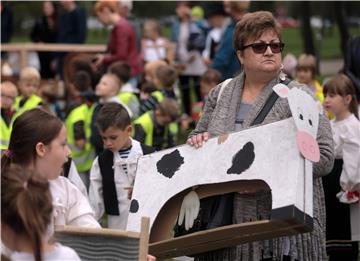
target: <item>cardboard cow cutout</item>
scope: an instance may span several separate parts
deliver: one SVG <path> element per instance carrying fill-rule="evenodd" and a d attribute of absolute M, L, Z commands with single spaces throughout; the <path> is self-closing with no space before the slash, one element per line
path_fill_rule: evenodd
<path fill-rule="evenodd" d="M 306 92 L 298 88 L 288 89 L 287 85 L 278 84 L 273 89 L 280 97 L 287 98 L 294 117 L 270 124 L 210 139 L 199 149 L 185 145 L 144 156 L 139 159 L 137 173 L 127 226 L 127 230 L 137 231 L 142 216 L 150 217 L 150 247 L 149 252 L 160 258 L 168 258 L 181 255 L 187 255 L 221 248 L 246 242 L 311 231 L 312 227 L 312 199 L 312 165 L 309 160 L 314 162 L 319 160 L 319 149 L 315 139 L 317 131 L 319 116 L 319 109 L 314 99 Z M 197 192 L 205 197 L 239 191 L 242 187 L 255 189 L 264 183 L 271 188 L 272 196 L 271 219 L 227 226 L 194 233 L 189 235 L 171 239 L 171 232 L 179 213 L 181 204 L 185 196 L 195 187 Z"/>

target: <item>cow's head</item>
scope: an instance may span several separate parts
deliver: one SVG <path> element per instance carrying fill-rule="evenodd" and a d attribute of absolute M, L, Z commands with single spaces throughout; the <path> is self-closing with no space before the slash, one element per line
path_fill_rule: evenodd
<path fill-rule="evenodd" d="M 319 147 L 316 140 L 317 130 L 318 132 L 319 117 L 319 113 L 322 113 L 322 107 L 319 101 L 315 101 L 315 99 L 309 94 L 303 90 L 296 88 L 289 89 L 286 85 L 279 83 L 272 88 L 280 97 L 288 99 L 289 106 L 292 114 L 295 121 L 296 126 L 298 130 L 297 139 L 297 143 L 300 151 L 303 156 L 307 159 L 313 162 L 318 162 L 320 158 L 320 154 Z"/>

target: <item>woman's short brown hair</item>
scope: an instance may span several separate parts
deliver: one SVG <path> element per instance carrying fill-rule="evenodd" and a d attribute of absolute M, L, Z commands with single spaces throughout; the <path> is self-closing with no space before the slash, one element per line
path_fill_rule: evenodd
<path fill-rule="evenodd" d="M 241 50 L 244 45 L 248 39 L 252 38 L 256 39 L 260 37 L 266 30 L 270 29 L 274 31 L 278 36 L 281 41 L 281 27 L 274 17 L 271 12 L 265 11 L 256 11 L 258 12 L 249 13 L 245 14 L 241 19 L 236 25 L 234 32 L 233 45 L 236 51 Z"/>

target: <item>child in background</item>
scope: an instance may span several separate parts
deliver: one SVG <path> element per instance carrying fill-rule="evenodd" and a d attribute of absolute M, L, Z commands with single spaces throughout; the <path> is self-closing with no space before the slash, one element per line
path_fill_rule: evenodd
<path fill-rule="evenodd" d="M 132 119 L 133 115 L 133 114 L 129 107 L 121 101 L 118 95 L 120 91 L 121 82 L 120 81 L 117 75 L 113 73 L 105 73 L 101 78 L 95 89 L 95 93 L 99 98 L 99 102 L 102 104 L 110 102 L 114 102 L 119 103 L 125 107 L 128 111 L 129 114 Z"/>
<path fill-rule="evenodd" d="M 319 82 L 315 79 L 317 70 L 317 65 L 316 60 L 314 56 L 309 54 L 302 54 L 299 58 L 297 63 L 296 74 L 297 81 L 308 86 L 311 91 L 315 97 L 319 100 L 321 104 L 323 104 L 324 98 L 323 91 L 321 86 Z"/>
<path fill-rule="evenodd" d="M 192 112 L 191 117 L 194 122 L 196 122 L 200 119 L 202 110 L 207 98 L 207 96 L 211 90 L 213 88 L 220 83 L 222 78 L 221 74 L 217 70 L 210 68 L 202 75 L 200 82 L 201 101 L 193 103 L 192 108 Z"/>
<path fill-rule="evenodd" d="M 47 80 L 47 81 L 42 82 L 40 86 L 40 97 L 42 98 L 43 102 L 43 106 L 46 107 L 61 119 L 65 121 L 65 113 L 60 104 L 58 98 L 58 93 L 57 87 L 55 82 Z"/>
<path fill-rule="evenodd" d="M 142 43 L 143 59 L 145 63 L 154 61 L 159 60 L 165 60 L 167 52 L 166 51 L 166 46 L 169 42 L 169 40 L 161 36 L 160 27 L 159 23 L 154 20 L 146 20 L 143 26 L 143 32 L 144 38 L 143 36 Z"/>
<path fill-rule="evenodd" d="M 164 100 L 156 106 L 155 110 L 148 111 L 134 121 L 134 132 L 133 137 L 140 142 L 159 150 L 172 147 L 176 145 L 175 137 L 174 137 L 173 133 L 169 128 L 169 124 L 173 122 L 177 121 L 180 115 L 180 111 L 178 103 L 174 99 L 168 98 L 164 98 Z"/>
<path fill-rule="evenodd" d="M 76 166 L 76 168 L 86 188 L 88 189 L 90 182 L 89 173 L 92 163 L 96 156 L 94 148 L 89 140 L 91 135 L 90 122 L 93 109 L 94 109 L 95 95 L 91 88 L 91 77 L 87 71 L 78 71 L 75 75 L 74 80 L 71 84 L 73 89 L 78 95 L 69 107 L 69 112 L 65 122 L 67 130 L 67 138 L 69 146 L 71 150 L 71 157 Z"/>
<path fill-rule="evenodd" d="M 0 142 L 1 140 L 0 149 L 5 151 L 8 147 L 10 138 L 13 119 L 14 112 L 12 108 L 13 105 L 18 94 L 17 88 L 12 82 L 6 81 L 7 82 L 2 82 L 0 86 L 1 100 L 1 118 L 0 135 L 1 133 Z"/>
<path fill-rule="evenodd" d="M 111 73 L 115 74 L 118 78 L 120 82 L 120 90 L 118 94 L 118 96 L 121 102 L 127 106 L 131 111 L 133 115 L 132 116 L 133 119 L 136 119 L 139 115 L 140 106 L 139 101 L 135 93 L 138 93 L 138 89 L 133 88 L 133 87 L 129 82 L 131 74 L 131 69 L 129 65 L 127 63 L 120 61 L 121 62 L 116 62 L 110 65 L 108 69 L 109 73 Z"/>
<path fill-rule="evenodd" d="M 47 229 L 51 222 L 52 213 L 53 209 L 52 204 L 52 197 L 50 191 L 49 182 L 44 178 L 29 170 L 26 170 L 17 165 L 11 165 L 1 172 L 1 204 L 2 208 L 1 215 L 1 239 L 8 249 L 15 252 L 11 252 L 10 260 L 81 260 L 74 250 L 58 243 L 48 243 Z"/>
<path fill-rule="evenodd" d="M 325 100 L 324 104 L 326 109 L 334 114 L 336 118 L 331 121 L 335 146 L 335 162 L 334 167 L 331 173 L 323 177 L 326 207 L 326 214 L 327 250 L 330 260 L 357 260 L 358 250 L 358 244 L 355 240 L 360 240 L 359 231 L 354 231 L 354 225 L 359 223 L 360 216 L 352 216 L 350 220 L 350 212 L 354 212 L 360 213 L 359 193 L 360 191 L 360 123 L 358 119 L 358 113 L 355 89 L 350 79 L 345 74 L 339 74 L 325 82 L 324 89 Z M 353 243 L 351 241 L 351 233 L 353 237 Z M 353 232 L 357 233 L 356 238 Z"/>
<path fill-rule="evenodd" d="M 163 101 L 165 97 L 171 98 L 177 101 L 177 96 L 174 90 L 174 86 L 178 79 L 178 76 L 176 71 L 172 66 L 168 65 L 161 65 L 156 68 L 154 77 L 152 81 L 157 90 L 151 92 L 149 96 L 142 95 L 140 103 L 140 111 L 142 114 L 150 110 L 154 110 L 157 104 Z"/>
<path fill-rule="evenodd" d="M 131 138 L 132 127 L 130 118 L 128 112 L 122 105 L 115 103 L 107 103 L 101 109 L 96 119 L 96 123 L 106 148 L 95 160 L 91 169 L 89 198 L 97 219 L 101 219 L 105 212 L 107 215 L 109 228 L 120 229 L 125 230 L 126 228 L 130 205 L 131 193 L 135 178 L 137 164 L 138 158 L 155 150 L 151 148 L 143 145 Z"/>
<path fill-rule="evenodd" d="M 154 82 L 154 80 L 156 76 L 156 72 L 157 68 L 163 65 L 167 65 L 167 63 L 165 61 L 161 60 L 157 60 L 155 61 L 149 62 L 145 64 L 144 71 L 144 80 L 147 82 Z"/>
<path fill-rule="evenodd" d="M 21 70 L 20 76 L 18 84 L 20 93 L 20 96 L 16 98 L 15 103 L 13 107 L 16 113 L 14 116 L 14 119 L 26 111 L 36 107 L 42 105 L 42 99 L 37 95 L 40 85 L 41 78 L 38 70 L 32 67 L 27 67 Z"/>

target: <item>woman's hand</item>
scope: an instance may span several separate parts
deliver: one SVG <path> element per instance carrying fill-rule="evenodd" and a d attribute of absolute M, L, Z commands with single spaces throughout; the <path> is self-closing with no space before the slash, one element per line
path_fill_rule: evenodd
<path fill-rule="evenodd" d="M 210 136 L 208 132 L 202 132 L 204 133 L 200 133 L 191 137 L 187 140 L 187 144 L 196 148 L 200 148 L 202 146 L 203 142 L 205 142 L 209 139 L 209 135 Z"/>

